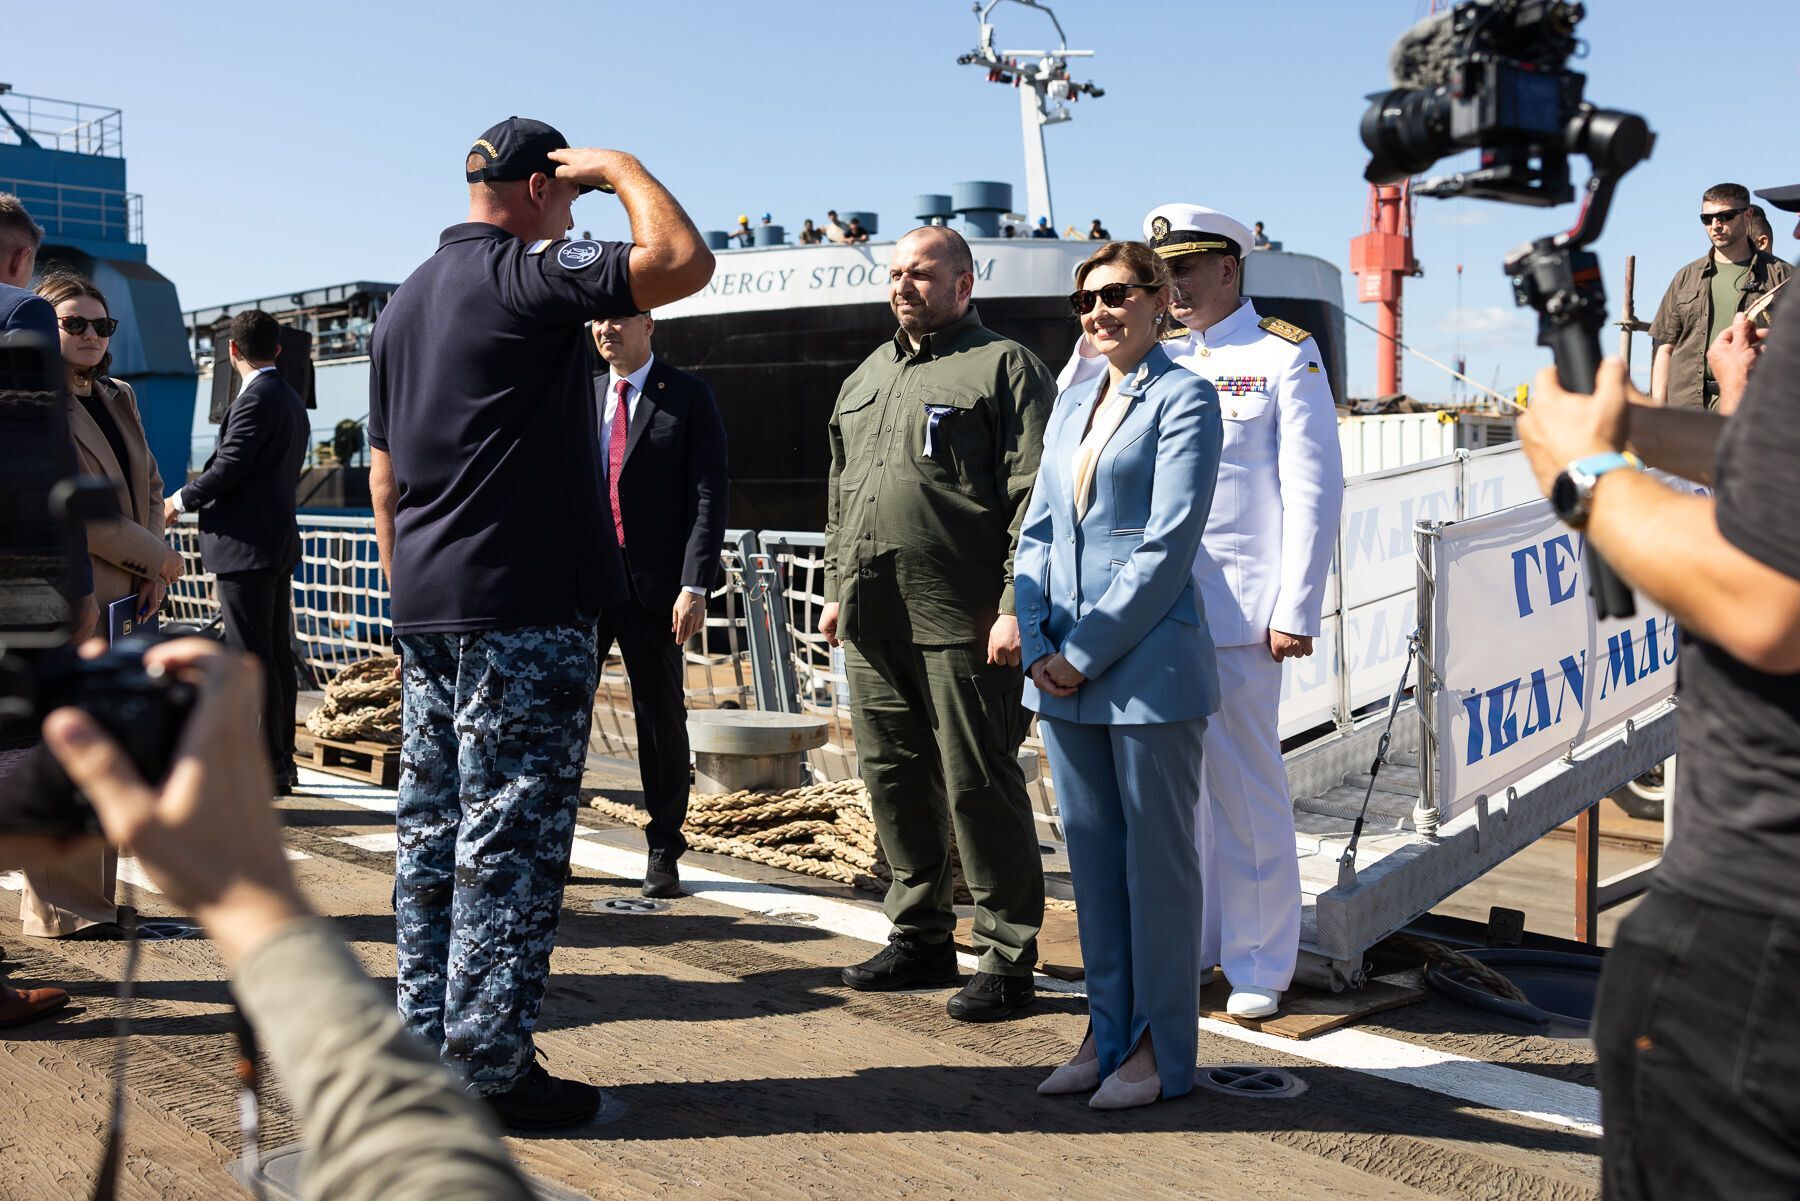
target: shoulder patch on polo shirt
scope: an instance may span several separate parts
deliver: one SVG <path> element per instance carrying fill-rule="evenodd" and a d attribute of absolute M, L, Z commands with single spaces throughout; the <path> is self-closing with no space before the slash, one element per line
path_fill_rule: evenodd
<path fill-rule="evenodd" d="M 1274 317 L 1266 317 L 1259 322 L 1259 327 L 1278 337 L 1297 345 L 1303 342 L 1311 336 L 1309 332 L 1282 319 Z"/>
<path fill-rule="evenodd" d="M 587 268 L 597 261 L 601 255 L 601 246 L 599 242 L 591 239 L 582 239 L 565 242 L 556 252 L 556 263 L 567 270 L 579 270 Z"/>

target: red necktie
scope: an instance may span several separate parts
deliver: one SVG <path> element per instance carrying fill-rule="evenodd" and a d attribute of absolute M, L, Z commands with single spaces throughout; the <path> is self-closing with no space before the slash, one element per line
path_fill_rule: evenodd
<path fill-rule="evenodd" d="M 625 534 L 620 501 L 620 478 L 625 458 L 630 419 L 627 398 L 629 382 L 621 378 L 616 384 L 617 404 L 610 435 L 608 453 L 608 473 L 611 513 L 618 546 L 625 546 Z"/>

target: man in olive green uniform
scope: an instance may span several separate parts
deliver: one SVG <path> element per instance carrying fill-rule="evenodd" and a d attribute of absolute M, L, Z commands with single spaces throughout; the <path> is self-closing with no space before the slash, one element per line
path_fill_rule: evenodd
<path fill-rule="evenodd" d="M 900 327 L 893 341 L 875 350 L 844 383 L 832 415 L 823 634 L 844 643 L 857 746 L 881 844 L 894 874 L 884 907 L 895 928 L 888 947 L 869 962 L 843 971 L 846 984 L 868 991 L 955 984 L 950 825 L 976 909 L 973 939 L 980 956 L 977 974 L 948 1004 L 950 1016 L 975 1022 L 1003 1017 L 1033 1000 L 1032 976 L 1043 909 L 1042 871 L 1030 805 L 1016 755 L 1026 729 L 1012 571 L 1020 524 L 1037 471 L 1043 431 L 1055 396 L 1054 377 L 1030 351 L 984 328 L 971 304 L 973 257 L 960 234 L 927 226 L 898 241 L 891 260 L 889 300 Z"/>
<path fill-rule="evenodd" d="M 1751 200 L 1748 190 L 1739 184 L 1723 183 L 1705 191 L 1699 216 L 1711 243 L 1707 254 L 1679 269 L 1667 290 L 1648 332 L 1656 346 L 1652 363 L 1650 397 L 1654 403 L 1671 407 L 1716 408 L 1720 390 L 1705 359 L 1708 348 L 1742 311 L 1785 282 L 1791 271 L 1788 265 L 1755 245 L 1749 234 Z M 1769 317 L 1759 316 L 1759 324 L 1767 326 Z"/>

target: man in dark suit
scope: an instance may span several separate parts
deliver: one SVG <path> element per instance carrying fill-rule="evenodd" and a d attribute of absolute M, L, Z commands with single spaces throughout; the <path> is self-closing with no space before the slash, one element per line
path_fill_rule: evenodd
<path fill-rule="evenodd" d="M 236 314 L 230 324 L 229 359 L 243 386 L 224 416 L 216 449 L 200 475 L 165 501 L 165 521 L 171 525 L 184 510 L 198 513 L 202 560 L 217 578 L 226 645 L 257 657 L 264 669 L 265 701 L 263 724 L 277 791 L 291 791 L 296 782 L 294 751 L 296 677 L 292 654 L 291 575 L 300 558 L 295 494 L 310 434 L 302 400 L 277 374 L 274 362 L 279 352 L 279 325 L 267 312 L 252 310 Z"/>
<path fill-rule="evenodd" d="M 726 435 L 711 390 L 702 380 L 657 360 L 652 351 L 653 318 L 645 313 L 593 322 L 594 345 L 610 370 L 595 380 L 601 463 L 614 541 L 621 547 L 632 595 L 602 611 L 597 639 L 603 661 L 616 638 L 630 679 L 645 805 L 652 818 L 646 832 L 649 856 L 642 891 L 648 897 L 679 895 L 678 859 L 688 846 L 682 834 L 689 792 L 689 748 L 685 720 L 682 644 L 703 628 L 708 593 L 717 583 L 725 524 L 727 476 Z"/>

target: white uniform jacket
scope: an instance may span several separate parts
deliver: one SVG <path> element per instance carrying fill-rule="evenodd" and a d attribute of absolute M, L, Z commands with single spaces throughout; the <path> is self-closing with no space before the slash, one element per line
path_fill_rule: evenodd
<path fill-rule="evenodd" d="M 1343 472 L 1336 413 L 1321 353 L 1310 336 L 1297 342 L 1263 328 L 1252 302 L 1245 297 L 1236 311 L 1210 328 L 1160 343 L 1172 361 L 1215 384 L 1221 407 L 1225 435 L 1216 488 L 1195 572 L 1214 645 L 1224 647 L 1264 642 L 1270 627 L 1292 635 L 1317 636 L 1342 503 Z M 1058 379 L 1061 390 L 1098 374 L 1105 364 L 1082 339 Z M 1302 332 L 1279 321 L 1276 327 Z"/>

